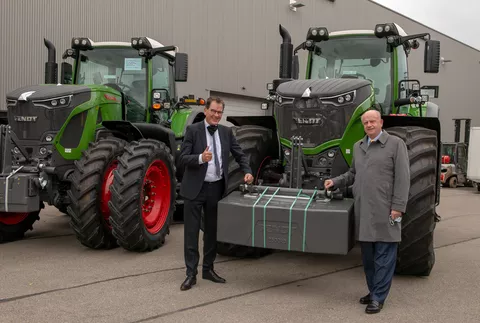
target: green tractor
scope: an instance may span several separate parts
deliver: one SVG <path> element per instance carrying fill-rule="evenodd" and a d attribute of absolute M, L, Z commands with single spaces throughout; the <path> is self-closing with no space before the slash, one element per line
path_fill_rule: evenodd
<path fill-rule="evenodd" d="M 270 115 L 258 117 L 228 117 L 230 121 L 250 138 L 252 149 L 249 155 L 254 164 L 254 183 L 230 188 L 229 194 L 219 202 L 218 227 L 219 253 L 229 256 L 243 256 L 281 250 L 326 254 L 346 255 L 355 245 L 355 216 L 353 210 L 352 187 L 332 192 L 324 190 L 324 181 L 347 171 L 351 165 L 353 145 L 365 135 L 361 119 L 362 114 L 370 108 L 381 112 L 385 128 L 391 134 L 404 140 L 408 148 L 411 171 L 411 185 L 407 209 L 402 221 L 402 238 L 397 257 L 396 274 L 429 275 L 435 262 L 433 243 L 434 228 L 439 219 L 435 209 L 439 203 L 441 162 L 439 108 L 423 96 L 419 81 L 408 79 L 407 57 L 411 51 L 420 47 L 419 40 L 425 40 L 424 73 L 439 73 L 440 43 L 427 34 L 407 35 L 396 23 L 377 24 L 374 31 L 355 30 L 328 33 L 327 28 L 309 28 L 305 41 L 293 50 L 290 35 L 284 27 L 279 26 L 283 41 L 281 45 L 279 78 L 267 85 L 269 94 L 261 109 L 272 111 Z M 306 80 L 298 80 L 298 60 L 297 51 L 308 50 Z"/>
<path fill-rule="evenodd" d="M 203 99 L 194 100 L 191 96 L 178 98 L 175 82 L 186 82 L 188 73 L 188 54 L 177 52 L 176 46 L 167 46 L 147 37 L 132 38 L 130 42 L 94 42 L 87 38 L 75 38 L 62 57 L 74 59 L 73 65 L 63 61 L 61 68 L 61 84 L 57 84 L 57 65 L 55 61 L 55 47 L 47 39 L 48 57 L 45 73 L 45 84 L 20 88 L 7 94 L 8 121 L 0 126 L 1 163 L 0 174 L 0 242 L 20 240 L 39 218 L 39 213 L 46 203 L 69 215 L 72 228 L 81 244 L 93 248 L 111 248 L 119 245 L 128 250 L 143 251 L 161 247 L 168 233 L 177 198 L 177 171 L 175 163 L 186 125 L 203 119 L 203 109 L 192 107 L 203 104 Z"/>

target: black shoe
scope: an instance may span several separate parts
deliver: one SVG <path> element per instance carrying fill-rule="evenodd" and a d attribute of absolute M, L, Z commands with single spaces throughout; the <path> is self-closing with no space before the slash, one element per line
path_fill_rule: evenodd
<path fill-rule="evenodd" d="M 192 286 L 196 284 L 196 277 L 194 276 L 187 276 L 187 277 L 183 283 L 182 284 L 180 288 L 183 291 L 190 289 Z"/>
<path fill-rule="evenodd" d="M 211 270 L 202 272 L 202 278 L 205 279 L 210 280 L 216 283 L 225 283 L 226 281 L 225 279 L 217 275 L 213 269 Z"/>
<path fill-rule="evenodd" d="M 379 301 L 372 300 L 367 306 L 365 310 L 366 313 L 371 314 L 379 313 L 383 307 L 383 304 L 378 302 Z"/>
<path fill-rule="evenodd" d="M 371 302 L 370 295 L 371 294 L 367 294 L 367 295 L 361 298 L 360 298 L 359 302 L 362 304 L 366 305 L 370 303 Z"/>

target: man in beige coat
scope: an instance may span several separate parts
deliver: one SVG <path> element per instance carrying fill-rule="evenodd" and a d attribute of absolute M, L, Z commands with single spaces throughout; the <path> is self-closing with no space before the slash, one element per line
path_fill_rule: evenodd
<path fill-rule="evenodd" d="M 367 304 L 366 313 L 376 313 L 380 312 L 389 292 L 395 269 L 398 244 L 401 240 L 401 217 L 406 209 L 410 186 L 410 164 L 406 145 L 403 140 L 382 130 L 383 121 L 379 112 L 375 110 L 369 110 L 363 114 L 362 119 L 366 136 L 354 145 L 352 165 L 349 171 L 325 182 L 325 189 L 343 187 L 353 185 L 353 189 L 356 226 L 356 237 L 361 245 L 363 263 L 369 294 L 360 299 L 361 304 Z"/>

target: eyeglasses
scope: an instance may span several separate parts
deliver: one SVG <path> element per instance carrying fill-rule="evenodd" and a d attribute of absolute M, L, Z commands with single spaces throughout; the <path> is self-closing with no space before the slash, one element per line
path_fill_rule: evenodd
<path fill-rule="evenodd" d="M 223 111 L 219 111 L 211 109 L 209 110 L 213 113 L 211 114 L 215 114 L 222 115 L 223 113 Z"/>

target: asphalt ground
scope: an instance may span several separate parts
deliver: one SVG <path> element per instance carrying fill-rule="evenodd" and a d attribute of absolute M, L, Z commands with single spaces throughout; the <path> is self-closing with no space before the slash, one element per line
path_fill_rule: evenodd
<path fill-rule="evenodd" d="M 165 245 L 158 250 L 148 253 L 132 253 L 119 248 L 107 251 L 89 250 L 78 243 L 68 224 L 68 217 L 49 207 L 42 212 L 40 220 L 22 241 L 0 245 L 0 322 L 179 322 L 370 322 L 452 322 L 459 323 L 480 322 L 480 194 L 473 188 L 445 189 L 441 193 L 441 204 L 438 211 L 442 219 L 435 232 L 436 264 L 430 277 L 395 277 L 390 295 L 381 313 L 370 316 L 364 312 L 365 306 L 358 303 L 358 298 L 366 294 L 366 286 L 362 269 L 359 248 L 354 248 L 348 256 L 315 255 L 292 252 L 278 252 L 258 260 L 231 259 L 219 256 L 215 268 L 219 274 L 227 279 L 227 284 L 216 284 L 199 278 L 193 289 L 183 292 L 178 288 L 185 277 L 183 257 L 183 224 L 174 225 Z"/>

